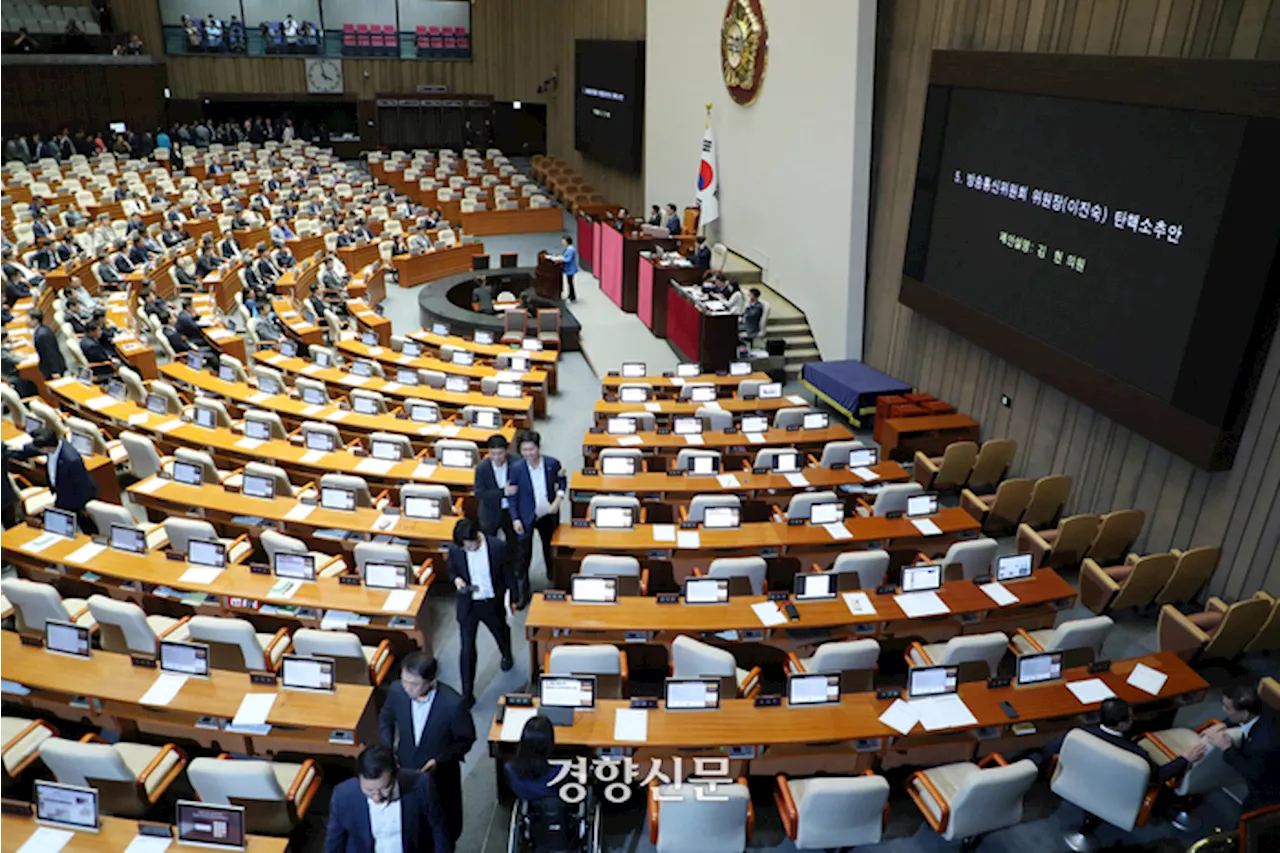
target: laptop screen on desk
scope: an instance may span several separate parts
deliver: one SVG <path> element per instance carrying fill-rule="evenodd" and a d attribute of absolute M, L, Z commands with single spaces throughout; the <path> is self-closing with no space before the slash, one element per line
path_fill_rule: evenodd
<path fill-rule="evenodd" d="M 445 448 L 440 451 L 439 463 L 442 467 L 459 468 L 469 468 L 473 467 L 473 463 L 472 454 L 470 450 L 458 448 Z"/>
<path fill-rule="evenodd" d="M 609 417 L 606 422 L 606 430 L 609 435 L 625 435 L 637 433 L 637 420 L 632 417 Z"/>
<path fill-rule="evenodd" d="M 508 363 L 508 369 L 513 372 L 520 373 L 527 373 L 530 369 L 530 360 L 528 356 L 511 356 Z"/>
<path fill-rule="evenodd" d="M 217 424 L 217 413 L 211 408 L 206 406 L 196 405 L 194 412 L 196 424 L 202 428 L 211 429 L 215 428 Z"/>
<path fill-rule="evenodd" d="M 272 395 L 280 393 L 281 387 L 274 377 L 266 375 L 259 375 L 257 378 L 257 387 L 260 392 Z"/>
<path fill-rule="evenodd" d="M 619 400 L 624 403 L 642 403 L 648 401 L 648 389 L 640 387 L 622 387 L 619 392 Z"/>
<path fill-rule="evenodd" d="M 239 806 L 219 805 L 183 800 L 178 800 L 176 808 L 177 843 L 184 845 L 243 850 L 246 844 L 244 808 Z"/>
<path fill-rule="evenodd" d="M 718 473 L 720 460 L 718 456 L 706 455 L 695 455 L 690 458 L 689 473 L 695 475 L 714 475 Z"/>
<path fill-rule="evenodd" d="M 72 623 L 54 620 L 46 620 L 45 629 L 45 646 L 48 651 L 66 655 L 86 658 L 90 657 L 90 640 L 89 629 Z"/>
<path fill-rule="evenodd" d="M 732 376 L 744 376 L 749 375 L 752 371 L 752 366 L 750 362 L 740 361 L 736 361 L 729 364 L 729 374 Z"/>
<path fill-rule="evenodd" d="M 728 506 L 707 507 L 704 511 L 703 527 L 708 530 L 736 529 L 740 527 L 741 517 L 740 507 Z"/>
<path fill-rule="evenodd" d="M 818 600 L 835 598 L 837 594 L 836 578 L 833 574 L 821 573 L 806 573 L 802 572 L 796 574 L 794 580 L 794 595 L 797 600 Z"/>
<path fill-rule="evenodd" d="M 832 524 L 842 522 L 845 517 L 845 509 L 844 504 L 838 501 L 823 501 L 810 504 L 810 523 L 816 525 Z"/>
<path fill-rule="evenodd" d="M 823 430 L 829 428 L 829 417 L 827 413 L 823 412 L 810 412 L 803 416 L 802 428 L 806 430 Z"/>
<path fill-rule="evenodd" d="M 417 496 L 408 496 L 403 498 L 402 509 L 404 516 L 408 518 L 427 520 L 439 520 L 442 516 L 441 500 L 435 497 Z"/>
<path fill-rule="evenodd" d="M 74 513 L 49 507 L 42 512 L 42 525 L 44 530 L 67 538 L 74 538 L 76 534 L 76 517 Z"/>
<path fill-rule="evenodd" d="M 492 332 L 483 330 L 476 330 L 473 339 L 476 344 L 483 345 L 492 345 L 494 341 Z"/>
<path fill-rule="evenodd" d="M 763 433 L 769 431 L 769 420 L 766 416 L 753 415 L 742 417 L 741 426 L 742 433 Z"/>
<path fill-rule="evenodd" d="M 906 513 L 907 517 L 921 517 L 936 514 L 938 510 L 938 497 L 936 493 L 926 493 L 918 495 L 913 495 L 907 499 Z"/>
<path fill-rule="evenodd" d="M 713 385 L 694 385 L 689 387 L 688 399 L 694 402 L 711 402 L 717 400 L 717 388 Z"/>
<path fill-rule="evenodd" d="M 596 679 L 591 676 L 568 677 L 542 675 L 539 680 L 539 704 L 550 707 L 560 707 L 590 709 L 595 708 Z"/>
<path fill-rule="evenodd" d="M 997 558 L 996 580 L 1002 582 L 1023 579 L 1031 576 L 1033 568 L 1033 555 L 1029 553 L 1020 553 Z"/>
<path fill-rule="evenodd" d="M 403 456 L 403 446 L 396 442 L 378 439 L 371 440 L 371 456 L 376 459 L 380 460 L 397 462 L 402 460 Z"/>
<path fill-rule="evenodd" d="M 375 415 L 379 413 L 379 406 L 377 400 L 373 398 L 357 395 L 353 395 L 351 398 L 352 409 L 358 414 L 369 415 Z"/>
<path fill-rule="evenodd" d="M 699 364 L 693 363 L 681 363 L 677 365 L 676 374 L 678 377 L 687 378 L 698 376 L 701 372 L 701 368 Z"/>
<path fill-rule="evenodd" d="M 619 457 L 607 456 L 601 458 L 601 471 L 604 476 L 633 476 L 636 471 L 636 459 L 632 457 Z"/>
<path fill-rule="evenodd" d="M 830 673 L 812 673 L 810 674 L 794 674 L 789 676 L 787 682 L 787 700 L 789 706 L 808 706 L 840 703 L 840 675 Z"/>
<path fill-rule="evenodd" d="M 702 434 L 703 430 L 703 423 L 700 417 L 679 416 L 674 419 L 674 432 L 678 435 Z"/>
<path fill-rule="evenodd" d="M 775 473 L 795 473 L 800 471 L 801 467 L 801 459 L 800 455 L 797 451 L 789 450 L 782 450 L 774 453 L 774 462 L 773 469 Z"/>
<path fill-rule="evenodd" d="M 365 564 L 363 572 L 365 586 L 388 589 L 406 589 L 409 567 L 402 563 L 386 563 L 370 562 Z"/>
<path fill-rule="evenodd" d="M 482 409 L 477 409 L 473 415 L 473 426 L 482 429 L 499 429 L 501 425 L 500 413 L 494 411 Z"/>
<path fill-rule="evenodd" d="M 118 525 L 112 525 L 110 530 L 109 545 L 112 549 L 138 554 L 145 553 L 147 549 L 144 531 L 135 528 Z"/>
<path fill-rule="evenodd" d="M 1016 684 L 1022 686 L 1059 680 L 1062 678 L 1063 652 L 1049 652 L 1041 654 L 1029 654 L 1018 657 L 1017 661 Z"/>
<path fill-rule="evenodd" d="M 159 668 L 165 672 L 200 677 L 208 677 L 210 670 L 209 648 L 206 644 L 165 640 L 160 640 Z"/>
<path fill-rule="evenodd" d="M 634 511 L 632 507 L 625 507 L 616 506 L 612 507 L 599 507 L 595 512 L 595 527 L 602 529 L 631 529 L 634 525 Z"/>
<path fill-rule="evenodd" d="M 153 393 L 148 393 L 145 399 L 145 404 L 148 411 L 154 414 L 161 415 L 167 414 L 167 404 L 165 398 Z"/>
<path fill-rule="evenodd" d="M 729 584 L 727 579 L 721 578 L 688 578 L 685 583 L 684 596 L 686 604 L 716 604 L 729 602 Z"/>
<path fill-rule="evenodd" d="M 351 363 L 350 368 L 352 374 L 356 376 L 365 377 L 371 377 L 374 373 L 372 364 L 365 360 L 356 360 Z"/>
<path fill-rule="evenodd" d="M 425 403 L 416 403 L 412 402 L 408 404 L 409 415 L 410 419 L 418 423 L 434 423 L 438 422 L 440 417 L 438 407 L 433 404 Z"/>
<path fill-rule="evenodd" d="M 333 692 L 335 683 L 335 663 L 332 658 L 312 657 L 297 655 L 283 655 L 281 662 L 281 686 L 285 689 L 303 690 L 325 692 Z"/>
<path fill-rule="evenodd" d="M 321 389 L 313 387 L 302 387 L 302 400 L 309 405 L 325 405 L 329 402 L 326 398 L 325 392 Z"/>
<path fill-rule="evenodd" d="M 321 505 L 324 509 L 343 511 L 354 511 L 356 504 L 356 491 L 348 489 L 335 487 L 321 487 Z"/>
<path fill-rule="evenodd" d="M 452 376 L 447 376 L 445 382 L 445 391 L 452 393 L 468 393 L 470 390 L 470 382 L 466 377 Z"/>
<path fill-rule="evenodd" d="M 275 482 L 274 478 L 250 474 L 244 474 L 242 482 L 242 493 L 250 497 L 270 499 L 274 498 Z"/>
<path fill-rule="evenodd" d="M 304 446 L 309 450 L 317 450 L 327 452 L 332 452 L 335 448 L 335 442 L 332 436 L 328 433 L 315 430 L 309 430 L 304 433 L 305 437 Z"/>
<path fill-rule="evenodd" d="M 271 437 L 271 422 L 246 418 L 244 424 L 245 435 L 249 438 L 257 440 L 269 440 Z"/>
<path fill-rule="evenodd" d="M 237 382 L 237 377 L 233 368 L 228 365 L 220 365 L 218 373 L 220 380 L 226 382 Z"/>
<path fill-rule="evenodd" d="M 94 454 L 95 447 L 92 439 L 87 435 L 80 433 L 72 433 L 70 436 L 71 443 L 82 456 L 90 456 Z"/>
<path fill-rule="evenodd" d="M 193 351 L 188 354 L 186 359 L 188 367 L 195 370 L 201 370 L 203 367 L 203 362 L 201 354 L 198 352 Z"/>
<path fill-rule="evenodd" d="M 576 575 L 571 578 L 571 597 L 575 603 L 615 603 L 617 599 L 617 577 L 605 577 Z"/>
<path fill-rule="evenodd" d="M 286 357 L 292 358 L 297 356 L 298 352 L 297 344 L 292 341 L 284 340 L 279 343 L 279 352 Z"/>
<path fill-rule="evenodd" d="M 313 360 L 315 364 L 321 367 L 329 367 L 331 364 L 331 359 L 329 353 L 323 349 L 317 347 L 312 353 Z"/>
<path fill-rule="evenodd" d="M 758 398 L 761 400 L 776 399 L 780 399 L 782 395 L 782 387 L 781 383 L 774 382 L 772 383 L 765 383 L 759 386 L 758 391 Z"/>
<path fill-rule="evenodd" d="M 666 710 L 711 710 L 718 709 L 720 704 L 720 681 L 713 679 L 685 679 L 667 678 L 664 687 L 664 703 Z"/>
<path fill-rule="evenodd" d="M 191 564 L 221 569 L 225 567 L 226 546 L 222 543 L 214 540 L 192 539 L 187 542 L 187 561 Z"/>
<path fill-rule="evenodd" d="M 905 593 L 936 590 L 940 588 L 942 579 L 942 566 L 938 564 L 920 564 L 916 565 L 903 566 L 901 574 L 902 590 Z"/>
<path fill-rule="evenodd" d="M 523 393 L 521 384 L 516 382 L 508 382 L 504 381 L 497 384 L 496 389 L 496 395 L 500 397 L 514 399 L 520 398 Z"/>
<path fill-rule="evenodd" d="M 174 481 L 186 485 L 199 486 L 203 481 L 203 466 L 195 463 L 180 460 L 173 462 L 171 472 Z"/>
<path fill-rule="evenodd" d="M 96 789 L 37 780 L 34 792 L 37 821 L 74 830 L 95 832 L 99 830 L 98 807 L 98 793 Z"/>
<path fill-rule="evenodd" d="M 422 351 L 422 346 L 418 342 L 406 340 L 402 346 L 402 354 L 411 357 L 417 357 L 421 355 Z M 446 331 L 438 334 L 447 335 L 447 327 Z"/>
<path fill-rule="evenodd" d="M 923 697 L 955 693 L 958 685 L 958 666 L 933 666 L 931 667 L 914 667 L 910 669 L 908 679 L 908 697 L 913 699 Z"/>
<path fill-rule="evenodd" d="M 419 385 L 419 376 L 415 370 L 408 368 L 398 368 L 396 380 L 398 384 L 412 387 Z"/>
<path fill-rule="evenodd" d="M 372 347 L 378 345 L 378 338 L 376 333 L 372 331 L 363 331 L 361 337 L 362 343 L 366 346 Z"/>
<path fill-rule="evenodd" d="M 462 350 L 455 350 L 451 356 L 451 364 L 459 366 L 472 366 L 474 363 L 474 354 L 468 351 Z"/>
<path fill-rule="evenodd" d="M 623 362 L 621 366 L 621 376 L 625 378 L 640 378 L 647 376 L 647 365 L 642 362 Z"/>
<path fill-rule="evenodd" d="M 432 334 L 440 336 L 450 336 L 450 328 L 448 324 L 436 322 L 438 323 L 433 323 L 432 330 Z M 406 347 L 409 345 L 406 341 Z"/>
<path fill-rule="evenodd" d="M 856 448 L 849 451 L 848 466 L 850 469 L 863 467 L 872 467 L 878 464 L 878 450 L 874 448 Z"/>
<path fill-rule="evenodd" d="M 272 556 L 272 566 L 274 574 L 278 577 L 308 581 L 315 580 L 315 563 L 313 555 L 276 551 Z"/>

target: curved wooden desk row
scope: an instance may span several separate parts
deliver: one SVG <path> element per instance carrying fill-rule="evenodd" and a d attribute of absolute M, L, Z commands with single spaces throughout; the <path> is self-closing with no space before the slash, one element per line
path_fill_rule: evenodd
<path fill-rule="evenodd" d="M 822 430 L 802 430 L 770 429 L 761 433 L 744 433 L 739 430 L 732 433 L 708 430 L 701 433 L 702 443 L 689 442 L 689 437 L 673 433 L 641 432 L 631 436 L 589 431 L 583 437 L 583 455 L 589 462 L 598 456 L 600 449 L 633 447 L 640 448 L 648 455 L 673 458 L 685 448 L 716 450 L 732 455 L 752 457 L 761 449 L 777 447 L 793 448 L 806 453 L 819 453 L 828 442 L 853 440 L 853 433 L 842 424 L 833 424 Z M 643 410 L 637 406 L 631 406 L 623 412 L 638 412 Z"/>
<path fill-rule="evenodd" d="M 5 558 L 22 569 L 24 576 L 71 588 L 74 583 L 81 591 L 90 588 L 119 599 L 135 601 L 151 614 L 168 610 L 214 615 L 273 618 L 280 625 L 319 628 L 327 610 L 368 617 L 368 623 L 348 626 L 363 634 L 393 639 L 393 644 L 404 648 L 403 638 L 413 639 L 419 647 L 429 648 L 430 635 L 426 601 L 427 591 L 434 578 L 434 567 L 429 567 L 423 584 L 411 584 L 412 602 L 400 611 L 384 610 L 392 591 L 342 583 L 336 576 L 298 584 L 295 592 L 284 597 L 272 593 L 278 579 L 269 574 L 255 574 L 246 563 L 231 563 L 209 582 L 184 576 L 191 567 L 183 560 L 169 560 L 163 550 L 134 554 L 110 549 L 84 534 L 72 539 L 61 538 L 33 553 L 27 547 L 38 547 L 44 532 L 23 524 L 4 532 L 0 538 L 7 553 Z M 348 573 L 355 573 L 355 566 L 349 562 Z"/>
<path fill-rule="evenodd" d="M 213 454 L 216 460 L 230 469 L 254 461 L 277 465 L 285 469 L 294 481 L 300 483 L 319 479 L 324 473 L 344 473 L 364 477 L 375 492 L 382 489 L 397 491 L 401 482 L 444 484 L 455 490 L 470 491 L 474 482 L 474 470 L 470 468 L 445 468 L 428 459 L 413 458 L 391 463 L 357 455 L 346 449 L 332 452 L 310 451 L 287 440 L 258 441 L 224 428 L 205 429 L 174 416 L 154 414 L 132 402 L 121 402 L 102 395 L 99 389 L 86 387 L 74 379 L 62 378 L 48 384 L 65 408 L 102 425 L 113 435 L 127 429 L 147 436 L 164 451 L 180 447 L 202 448 Z M 446 434 L 438 424 L 419 427 L 419 434 L 436 436 Z"/>
<path fill-rule="evenodd" d="M 460 365 L 433 357 L 405 355 L 383 346 L 371 347 L 356 339 L 344 339 L 336 346 L 350 359 L 364 359 L 377 361 L 387 368 L 396 369 L 402 367 L 431 370 L 478 380 L 487 377 L 498 377 L 522 383 L 527 395 L 534 396 L 540 393 L 545 397 L 549 376 L 548 372 L 531 360 L 530 364 L 538 368 L 523 373 L 500 370 L 490 363 L 484 361 L 468 366 Z"/>
<path fill-rule="evenodd" d="M 490 344 L 482 344 L 458 335 L 438 335 L 432 332 L 424 330 L 410 333 L 408 337 L 438 351 L 444 345 L 474 353 L 482 361 L 491 362 L 499 355 L 512 353 L 520 350 L 518 346 L 498 343 Z M 544 349 L 529 352 L 531 365 L 548 372 L 553 380 L 560 351 L 553 349 Z"/>
<path fill-rule="evenodd" d="M 120 493 L 119 484 L 113 465 L 109 457 L 97 454 L 82 456 L 87 470 L 97 486 L 99 499 L 111 502 L 119 502 Z M 47 484 L 47 471 L 43 457 L 35 457 L 29 460 L 15 460 L 11 462 L 13 473 L 21 474 L 34 484 Z M 27 443 L 31 440 L 25 429 L 9 420 L 7 411 L 6 417 L 0 421 L 0 440 L 7 444 L 21 445 Z"/>
<path fill-rule="evenodd" d="M 276 412 L 287 422 L 300 423 L 307 420 L 328 421 L 338 426 L 342 432 L 358 436 L 378 431 L 405 435 L 416 441 L 437 435 L 439 429 L 422 432 L 426 426 L 391 413 L 370 415 L 356 412 L 335 402 L 325 405 L 312 405 L 287 394 L 267 394 L 246 383 L 225 381 L 209 371 L 194 369 L 184 363 L 171 363 L 162 367 L 161 372 L 169 381 L 200 390 L 233 403 L 242 408 L 255 408 Z M 405 398 L 433 402 L 446 411 L 460 412 L 465 404 L 498 408 L 508 420 L 501 431 L 451 424 L 462 431 L 452 437 L 484 443 L 492 433 L 512 430 L 511 418 L 517 427 L 531 423 L 531 401 L 528 397 L 518 400 L 473 394 L 451 394 L 433 389 L 403 386 L 374 377 L 359 377 L 335 368 L 321 368 L 311 365 L 314 369 L 298 373 L 349 393 L 354 387 L 386 394 L 386 389 L 404 394 Z M 517 404 L 503 410 L 499 403 Z M 472 397 L 484 402 L 471 402 Z"/>
<path fill-rule="evenodd" d="M 650 401 L 645 403 L 633 403 L 597 401 L 594 410 L 596 421 L 602 421 L 609 417 L 628 412 L 649 411 L 659 420 L 682 416 L 694 416 L 700 408 L 718 408 L 736 415 L 759 413 L 774 413 L 781 409 L 811 406 L 810 402 L 800 395 L 790 394 L 777 399 L 747 400 L 734 396 L 711 402 L 700 402 L 669 400 Z"/>
<path fill-rule="evenodd" d="M 485 254 L 485 245 L 481 242 L 468 242 L 416 255 L 402 255 L 393 257 L 392 263 L 398 273 L 398 282 L 401 287 L 412 287 L 433 280 L 470 271 L 472 267 L 472 256 Z"/>
<path fill-rule="evenodd" d="M 350 512 L 327 509 L 316 504 L 306 504 L 293 497 L 258 498 L 246 496 L 239 491 L 208 483 L 194 486 L 154 477 L 138 482 L 128 488 L 131 501 L 157 512 L 157 517 L 184 514 L 198 509 L 204 518 L 215 525 L 241 529 L 256 538 L 262 529 L 274 529 L 313 544 L 321 552 L 350 552 L 357 542 L 316 535 L 318 531 L 340 530 L 351 534 L 391 536 L 408 541 L 411 552 L 424 554 L 443 550 L 452 540 L 452 531 L 460 516 L 450 515 L 437 520 L 411 519 L 401 515 L 386 515 L 374 508 L 360 507 Z"/>
<path fill-rule="evenodd" d="M 280 750 L 347 755 L 357 754 L 360 743 L 376 742 L 378 734 L 372 687 L 338 683 L 333 694 L 279 689 L 251 683 L 249 674 L 214 669 L 208 678 L 188 678 L 172 701 L 165 707 L 146 706 L 139 702 L 159 676 L 159 670 L 133 666 L 130 656 L 95 650 L 89 659 L 51 654 L 40 648 L 24 646 L 15 632 L 0 632 L 0 651 L 4 659 L 5 679 L 30 690 L 27 696 L 6 692 L 5 699 L 43 709 L 59 717 L 77 721 L 87 716 L 94 723 L 126 734 L 135 731 L 194 740 L 210 745 L 216 742 L 229 751 L 261 756 Z M 272 729 L 267 735 L 255 736 L 196 725 L 203 716 L 231 721 L 246 694 L 273 693 L 277 695 L 266 720 Z M 356 744 L 331 744 L 329 738 L 336 729 L 354 733 Z M 90 707 L 70 706 L 71 700 L 89 698 Z"/>
<path fill-rule="evenodd" d="M 61 849 L 67 853 L 123 853 L 139 834 L 137 821 L 100 815 L 100 826 L 97 832 L 75 831 L 71 840 Z M 3 841 L 0 845 L 0 853 L 16 853 L 41 826 L 33 817 L 23 817 L 5 814 L 0 817 L 0 832 L 3 836 Z M 256 835 L 245 835 L 245 853 L 285 853 L 289 839 Z"/>
<path fill-rule="evenodd" d="M 755 372 L 746 375 L 734 376 L 716 373 L 705 373 L 689 377 L 668 376 L 664 374 L 638 377 L 623 377 L 616 371 L 610 371 L 601 381 L 601 396 L 616 395 L 620 386 L 624 384 L 638 383 L 651 385 L 655 394 L 661 399 L 674 400 L 685 385 L 715 385 L 720 397 L 733 397 L 740 383 L 745 380 L 751 380 L 768 383 L 770 379 L 767 373 Z"/>

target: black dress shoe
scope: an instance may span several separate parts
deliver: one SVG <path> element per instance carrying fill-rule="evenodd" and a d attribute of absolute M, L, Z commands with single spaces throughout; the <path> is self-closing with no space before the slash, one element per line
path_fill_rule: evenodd
<path fill-rule="evenodd" d="M 501 670 L 505 672 L 512 669 L 514 665 L 514 661 L 511 655 L 503 657 L 501 661 Z"/>

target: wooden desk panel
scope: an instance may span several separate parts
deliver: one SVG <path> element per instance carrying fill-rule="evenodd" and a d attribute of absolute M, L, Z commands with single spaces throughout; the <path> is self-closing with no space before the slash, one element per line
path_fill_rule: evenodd
<path fill-rule="evenodd" d="M 621 384 L 646 383 L 652 386 L 654 392 L 661 399 L 675 400 L 684 385 L 699 385 L 708 384 L 716 386 L 718 395 L 723 398 L 732 398 L 736 393 L 739 384 L 746 380 L 769 382 L 770 378 L 765 372 L 754 372 L 748 375 L 738 376 L 713 373 L 684 378 L 664 375 L 651 375 L 634 378 L 622 378 L 618 371 L 609 371 L 601 381 L 601 395 L 616 395 Z"/>
<path fill-rule="evenodd" d="M 687 401 L 663 400 L 635 403 L 601 401 L 596 402 L 594 410 L 596 421 L 602 421 L 608 417 L 626 412 L 649 411 L 660 421 L 678 416 L 694 416 L 699 408 L 706 407 L 710 404 Z M 799 395 L 791 394 L 778 399 L 762 400 L 745 400 L 737 397 L 723 398 L 714 403 L 720 408 L 736 415 L 759 413 L 775 413 L 781 409 L 810 406 L 810 402 Z"/>
<path fill-rule="evenodd" d="M 348 299 L 346 302 L 347 310 L 361 332 L 370 331 L 374 333 L 381 347 L 390 347 L 391 341 L 391 322 L 387 319 L 368 307 L 363 299 Z"/>
<path fill-rule="evenodd" d="M 326 337 L 324 329 L 319 325 L 310 323 L 304 319 L 289 298 L 276 297 L 272 299 L 273 309 L 285 327 L 288 334 L 308 346 L 324 345 Z"/>
<path fill-rule="evenodd" d="M 437 335 L 427 331 L 411 332 L 408 337 L 436 351 L 442 346 L 447 345 L 474 353 L 479 361 L 490 363 L 494 362 L 498 354 L 517 352 L 520 347 L 498 344 L 479 344 L 473 340 L 454 335 Z M 546 372 L 548 376 L 548 392 L 556 393 L 558 350 L 551 349 L 529 352 L 530 366 Z"/>
<path fill-rule="evenodd" d="M 380 260 L 380 251 L 379 242 L 371 241 L 363 244 L 337 248 L 335 255 L 342 261 L 349 274 L 353 276 L 370 264 Z"/>
<path fill-rule="evenodd" d="M 688 448 L 718 450 L 724 453 L 754 457 L 759 450 L 776 447 L 794 448 L 807 453 L 819 453 L 826 444 L 833 441 L 845 441 L 853 439 L 853 433 L 842 424 L 833 424 L 822 430 L 797 430 L 771 429 L 759 435 L 761 440 L 753 442 L 743 432 L 703 431 L 703 445 L 690 444 L 685 437 L 674 433 L 643 432 L 635 434 L 642 440 L 638 443 L 624 441 L 629 437 L 613 435 L 603 432 L 588 432 L 583 438 L 583 454 L 589 463 L 597 457 L 601 449 L 612 448 L 637 447 L 650 455 L 675 458 L 680 450 Z"/>
<path fill-rule="evenodd" d="M 401 287 L 411 287 L 448 276 L 472 271 L 471 259 L 474 255 L 485 254 L 485 249 L 482 241 L 472 243 L 462 243 L 449 248 L 436 250 L 424 254 L 395 257 L 393 263 L 399 276 L 398 280 Z"/>
<path fill-rule="evenodd" d="M 101 815 L 99 832 L 87 832 L 75 831 L 73 837 L 62 850 L 66 853 L 123 853 L 138 834 L 138 821 Z M 0 816 L 0 853 L 16 853 L 41 825 L 34 819 L 5 814 Z M 247 834 L 245 853 L 285 853 L 289 839 Z"/>
<path fill-rule="evenodd" d="M 887 456 L 892 455 L 896 458 L 910 458 L 915 451 L 920 450 L 931 456 L 941 455 L 949 444 L 958 441 L 979 441 L 980 426 L 977 421 L 964 414 L 952 414 L 886 419 L 881 429 L 881 444 L 883 453 Z"/>
<path fill-rule="evenodd" d="M 463 212 L 459 214 L 460 225 L 465 233 L 480 236 L 550 232 L 560 233 L 563 229 L 563 210 L 557 207 L 508 210 L 486 210 L 469 213 Z"/>
<path fill-rule="evenodd" d="M 297 256 L 298 265 L 282 272 L 275 285 L 275 293 L 292 301 L 301 302 L 308 297 L 311 284 L 317 281 L 322 265 L 305 258 Z"/>

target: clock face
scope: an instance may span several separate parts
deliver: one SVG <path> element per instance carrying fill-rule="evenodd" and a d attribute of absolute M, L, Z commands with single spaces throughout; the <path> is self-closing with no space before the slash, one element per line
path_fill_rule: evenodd
<path fill-rule="evenodd" d="M 343 71 L 341 61 L 333 59 L 307 59 L 306 64 L 306 75 L 309 92 L 326 93 L 341 92 L 343 88 Z"/>
<path fill-rule="evenodd" d="M 758 96 L 763 81 L 767 56 L 767 30 L 761 0 L 729 0 L 722 24 L 720 44 L 723 75 L 726 87 L 734 101 L 743 105 L 751 104 Z"/>

